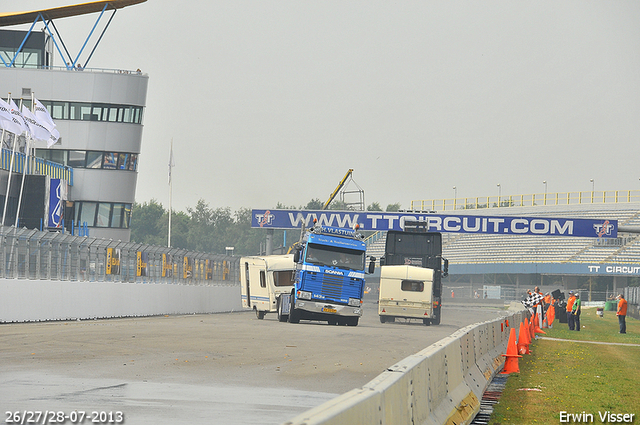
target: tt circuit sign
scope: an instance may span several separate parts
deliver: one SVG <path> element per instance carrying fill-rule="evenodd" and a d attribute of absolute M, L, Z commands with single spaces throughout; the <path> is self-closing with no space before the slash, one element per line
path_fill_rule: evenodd
<path fill-rule="evenodd" d="M 352 228 L 358 223 L 361 230 L 385 231 L 392 230 L 403 230 L 405 221 L 420 221 L 425 223 L 427 231 L 471 234 L 475 233 L 492 234 L 563 236 L 602 238 L 617 238 L 618 220 L 527 217 L 425 214 L 409 213 L 331 211 L 283 210 L 265 210 L 253 209 L 252 214 L 252 228 L 292 229 L 312 226 L 316 219 L 319 225 Z"/>

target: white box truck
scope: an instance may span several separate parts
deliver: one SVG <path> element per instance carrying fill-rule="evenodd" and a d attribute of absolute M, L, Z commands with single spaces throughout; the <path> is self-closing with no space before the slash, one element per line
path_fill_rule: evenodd
<path fill-rule="evenodd" d="M 295 280 L 295 264 L 293 260 L 293 254 L 288 255 L 250 256 L 241 258 L 240 267 L 242 307 L 254 310 L 258 319 L 263 319 L 266 313 L 277 312 L 279 321 L 286 321 L 288 317 L 288 302 L 284 311 L 281 301 L 281 294 L 287 294 L 287 301 Z"/>
<path fill-rule="evenodd" d="M 414 319 L 423 320 L 424 325 L 430 325 L 432 320 L 435 319 L 433 293 L 434 273 L 433 269 L 404 265 L 390 265 L 381 267 L 379 298 L 379 315 L 381 323 L 392 322 L 397 318 Z"/>

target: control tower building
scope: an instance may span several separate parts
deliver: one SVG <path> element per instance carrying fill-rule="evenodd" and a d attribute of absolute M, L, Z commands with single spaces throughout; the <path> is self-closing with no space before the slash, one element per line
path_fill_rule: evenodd
<path fill-rule="evenodd" d="M 60 141 L 48 148 L 44 142 L 36 141 L 33 161 L 44 164 L 43 170 L 67 170 L 71 176 L 64 178 L 68 190 L 61 202 L 65 229 L 69 232 L 73 226 L 86 226 L 91 237 L 129 241 L 131 210 L 135 195 L 148 81 L 148 76 L 139 70 L 101 69 L 91 67 L 91 58 L 115 14 L 119 9 L 147 1 L 143 0 L 112 0 L 93 2 L 30 12 L 0 13 L 0 97 L 6 100 L 9 94 L 19 108 L 20 102 L 30 108 L 33 94 L 48 110 L 60 134 Z M 97 15 L 96 22 L 79 53 L 70 54 L 55 26 L 55 20 L 67 19 L 86 14 Z M 8 158 L 11 154 L 11 134 L 6 134 L 2 144 L 2 161 L 0 167 L 0 207 L 7 201 L 7 210 L 15 216 L 20 184 L 6 184 L 9 177 Z M 32 227 L 22 218 L 40 209 L 23 198 L 20 210 L 20 226 Z M 30 24 L 30 30 L 16 30 L 9 27 Z M 50 171 L 44 180 L 54 177 Z M 29 170 L 27 174 L 38 174 Z M 7 220 L 9 226 L 14 222 Z"/>

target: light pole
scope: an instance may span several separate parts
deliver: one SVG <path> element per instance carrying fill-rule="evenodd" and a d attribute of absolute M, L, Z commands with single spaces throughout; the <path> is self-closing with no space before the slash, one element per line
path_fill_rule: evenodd
<path fill-rule="evenodd" d="M 595 184 L 594 179 L 590 179 L 591 185 L 592 183 L 591 199 L 591 203 L 595 202 L 594 201 L 594 186 Z"/>
<path fill-rule="evenodd" d="M 544 195 L 544 205 L 546 205 L 547 195 L 547 182 L 545 179 L 543 182 L 545 188 Z"/>
<path fill-rule="evenodd" d="M 501 205 L 501 184 L 498 183 L 497 185 L 499 192 L 498 207 L 502 206 Z"/>
<path fill-rule="evenodd" d="M 454 194 L 453 207 L 455 211 L 456 208 L 457 191 L 457 187 L 455 186 L 453 186 Z"/>

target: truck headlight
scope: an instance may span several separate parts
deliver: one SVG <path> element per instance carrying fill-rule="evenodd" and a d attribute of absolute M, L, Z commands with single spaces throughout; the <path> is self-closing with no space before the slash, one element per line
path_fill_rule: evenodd
<path fill-rule="evenodd" d="M 349 306 L 359 307 L 361 303 L 361 300 L 353 298 L 349 298 L 348 303 Z"/>
<path fill-rule="evenodd" d="M 299 299 L 311 300 L 312 296 L 312 293 L 307 291 L 298 291 L 297 294 Z"/>

